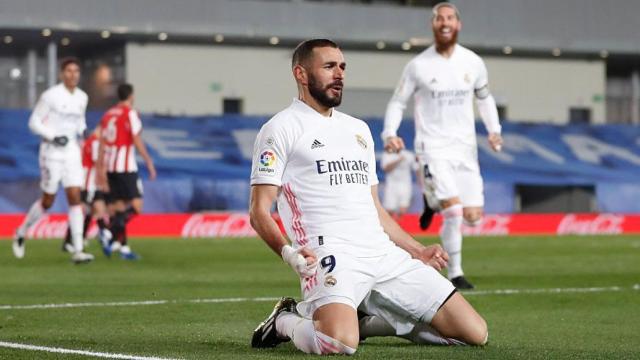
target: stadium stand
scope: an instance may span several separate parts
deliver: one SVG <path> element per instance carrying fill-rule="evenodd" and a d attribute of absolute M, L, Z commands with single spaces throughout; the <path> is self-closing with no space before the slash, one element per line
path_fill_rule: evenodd
<path fill-rule="evenodd" d="M 622 212 L 640 212 L 640 189 L 636 186 L 640 173 L 640 127 L 625 125 L 537 125 L 505 122 L 503 128 L 505 144 L 503 153 L 493 153 L 488 149 L 483 126 L 478 126 L 479 157 L 485 180 L 486 209 L 488 213 L 510 213 L 518 211 L 518 186 L 529 185 L 564 186 L 585 186 L 594 188 L 595 206 L 591 209 L 577 209 L 581 211 Z M 143 136 L 155 160 L 160 176 L 156 182 L 144 182 L 146 211 L 153 213 L 175 213 L 211 210 L 246 211 L 248 203 L 248 183 L 253 143 L 258 130 L 269 117 L 233 115 L 202 117 L 167 117 L 142 115 L 145 126 Z M 24 212 L 33 199 L 33 194 L 38 192 L 37 148 L 39 141 L 27 128 L 28 110 L 0 110 L 0 142 L 6 145 L 0 151 L 0 213 Z M 405 139 L 412 139 L 414 130 L 410 122 L 405 121 L 399 131 Z M 368 122 L 374 134 L 381 133 L 382 121 L 378 118 L 369 118 Z M 98 122 L 100 112 L 91 112 L 87 115 L 90 127 Z M 65 201 L 54 204 L 54 212 L 64 211 Z M 383 150 L 380 140 L 376 137 L 376 149 Z M 418 204 L 414 204 L 413 212 L 419 212 Z M 378 168 L 379 176 L 382 180 L 383 174 Z"/>

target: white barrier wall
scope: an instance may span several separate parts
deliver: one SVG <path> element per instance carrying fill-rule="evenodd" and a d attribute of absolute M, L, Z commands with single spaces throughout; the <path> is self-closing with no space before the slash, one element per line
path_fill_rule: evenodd
<path fill-rule="evenodd" d="M 244 114 L 272 114 L 287 106 L 297 92 L 290 71 L 290 49 L 260 47 L 258 48 L 225 46 L 137 44 L 131 43 L 126 46 L 127 80 L 136 86 L 136 105 L 141 111 L 183 115 L 221 114 L 223 98 L 242 98 Z M 603 123 L 605 118 L 605 65 L 604 61 L 550 60 L 496 57 L 484 57 L 489 71 L 492 91 L 498 102 L 506 107 L 509 119 L 563 123 L 568 121 L 570 107 L 591 108 L 593 123 Z M 385 104 L 391 95 L 404 66 L 414 54 L 355 51 L 346 51 L 347 73 L 343 110 L 359 116 L 383 116 Z"/>

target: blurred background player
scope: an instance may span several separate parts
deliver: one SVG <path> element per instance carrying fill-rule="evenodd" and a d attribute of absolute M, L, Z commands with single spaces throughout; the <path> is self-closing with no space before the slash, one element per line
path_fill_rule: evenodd
<path fill-rule="evenodd" d="M 404 148 L 404 142 L 396 133 L 401 121 L 403 112 L 410 97 L 415 94 L 415 150 L 422 167 L 425 196 L 431 209 L 440 211 L 444 219 L 441 231 L 442 244 L 450 257 L 447 276 L 458 289 L 469 289 L 474 287 L 465 279 L 462 267 L 462 223 L 472 226 L 479 224 L 483 214 L 483 182 L 479 170 L 472 98 L 489 133 L 488 139 L 493 151 L 500 151 L 502 142 L 501 131 L 495 101 L 489 90 L 487 70 L 481 58 L 470 50 L 457 44 L 458 33 L 462 26 L 457 8 L 449 3 L 440 3 L 433 7 L 432 26 L 435 43 L 417 56 L 405 67 L 400 81 L 386 111 L 384 129 L 382 135 L 387 150 L 398 151 Z"/>
<path fill-rule="evenodd" d="M 411 203 L 413 191 L 412 180 L 412 173 L 417 170 L 417 165 L 415 155 L 410 151 L 404 149 L 399 152 L 383 152 L 381 160 L 381 167 L 385 174 L 385 183 L 383 204 L 385 209 L 397 220 L 406 213 Z"/>
<path fill-rule="evenodd" d="M 85 205 L 85 214 L 83 228 L 83 236 L 86 246 L 86 241 L 87 233 L 91 220 L 95 218 L 98 226 L 98 237 L 101 244 L 110 240 L 112 236 L 107 227 L 109 223 L 109 215 L 107 209 L 104 192 L 96 187 L 96 162 L 98 158 L 98 154 L 100 141 L 100 128 L 98 125 L 85 140 L 82 147 L 82 162 L 84 173 L 84 180 L 83 189 L 81 193 L 82 200 Z M 63 246 L 63 251 L 72 252 L 73 246 L 71 240 L 71 233 L 68 228 Z"/>
<path fill-rule="evenodd" d="M 119 103 L 107 111 L 102 118 L 100 125 L 101 131 L 101 137 L 97 169 L 98 173 L 98 186 L 108 190 L 111 203 L 110 208 L 112 215 L 110 222 L 110 230 L 113 236 L 111 242 L 102 244 L 105 255 L 110 256 L 112 252 L 119 251 L 123 259 L 135 260 L 139 257 L 131 250 L 127 242 L 126 225 L 134 216 L 141 213 L 143 208 L 142 191 L 142 183 L 139 177 L 136 159 L 136 148 L 144 160 L 151 180 L 156 179 L 156 172 L 154 164 L 141 138 L 142 124 L 137 112 L 133 107 L 134 99 L 133 86 L 129 84 L 120 84 L 117 89 Z"/>
<path fill-rule="evenodd" d="M 61 181 L 65 190 L 69 207 L 68 214 L 69 227 L 73 246 L 68 248 L 72 253 L 72 260 L 76 263 L 90 262 L 94 259 L 93 255 L 83 252 L 83 211 L 81 203 L 81 188 L 83 180 L 81 153 L 77 138 L 82 135 L 86 127 L 85 113 L 88 100 L 86 93 L 77 87 L 80 79 L 80 62 L 74 58 L 64 58 L 61 63 L 60 83 L 48 89 L 42 94 L 33 111 L 29 120 L 30 130 L 42 138 L 39 154 L 39 162 L 41 173 L 41 188 L 44 194 L 30 208 L 23 222 L 16 231 L 12 247 L 14 255 L 18 258 L 23 258 L 25 254 L 25 235 L 30 226 L 36 223 L 53 204 Z"/>

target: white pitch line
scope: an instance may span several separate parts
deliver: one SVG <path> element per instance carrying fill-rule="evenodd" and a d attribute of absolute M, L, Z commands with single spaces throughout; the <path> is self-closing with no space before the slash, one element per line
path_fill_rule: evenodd
<path fill-rule="evenodd" d="M 526 294 L 573 293 L 607 292 L 617 292 L 629 289 L 624 287 L 614 286 L 609 287 L 600 287 L 578 288 L 550 288 L 528 289 L 508 289 L 484 290 L 474 290 L 461 292 L 465 295 L 509 295 Z M 630 288 L 630 289 L 635 290 L 640 289 L 640 284 L 636 284 Z"/>
<path fill-rule="evenodd" d="M 35 309 L 75 308 L 82 307 L 110 307 L 133 306 L 161 305 L 168 304 L 191 303 L 224 303 L 247 302 L 255 302 L 274 301 L 279 300 L 279 298 L 273 297 L 260 297 L 256 298 L 222 298 L 200 299 L 174 300 L 133 301 L 113 302 L 95 302 L 73 303 L 45 304 L 19 305 L 0 305 L 0 310 L 12 310 Z"/>
<path fill-rule="evenodd" d="M 69 349 L 54 347 L 50 347 L 31 345 L 27 344 L 15 343 L 0 341 L 0 347 L 18 349 L 22 350 L 41 351 L 52 353 L 73 354 L 104 358 L 115 359 L 140 360 L 179 360 L 175 359 L 156 357 L 152 357 L 132 355 L 111 353 L 97 352 L 81 350 Z"/>
<path fill-rule="evenodd" d="M 45 304 L 19 305 L 0 305 L 0 310 L 46 309 L 65 308 L 92 307 L 142 306 L 172 304 L 189 304 L 212 303 L 262 302 L 277 301 L 279 297 L 238 297 L 236 298 L 215 298 L 176 300 L 129 301 L 117 302 L 95 302 L 73 303 Z M 608 287 L 565 288 L 509 289 L 480 290 L 464 291 L 461 293 L 466 296 L 501 295 L 538 294 L 579 293 L 614 292 L 629 290 L 640 291 L 640 284 L 635 284 L 629 287 L 614 286 Z"/>

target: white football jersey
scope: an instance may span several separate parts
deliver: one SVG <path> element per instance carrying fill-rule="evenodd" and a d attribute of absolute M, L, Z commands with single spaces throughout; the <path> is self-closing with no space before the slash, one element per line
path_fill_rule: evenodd
<path fill-rule="evenodd" d="M 403 112 L 410 97 L 414 96 L 415 139 L 415 151 L 442 158 L 450 158 L 469 153 L 465 151 L 451 151 L 452 146 L 461 148 L 476 147 L 476 142 L 473 105 L 474 91 L 488 91 L 488 77 L 485 65 L 480 57 L 468 49 L 460 45 L 456 45 L 452 54 L 448 59 L 442 56 L 431 46 L 418 55 L 407 64 L 386 112 L 383 137 L 395 136 L 401 121 Z M 500 132 L 500 124 L 490 124 L 489 132 Z"/>
<path fill-rule="evenodd" d="M 250 185 L 269 184 L 280 187 L 277 202 L 279 213 L 288 236 L 296 247 L 308 245 L 313 248 L 320 243 L 333 248 L 343 248 L 355 251 L 362 256 L 383 254 L 390 246 L 394 246 L 381 226 L 371 193 L 371 186 L 378 184 L 373 140 L 368 126 L 364 122 L 333 109 L 331 117 L 325 117 L 298 99 L 294 99 L 293 103 L 286 109 L 277 114 L 264 125 L 258 135 L 255 143 Z M 325 240 L 319 241 L 320 235 Z"/>
<path fill-rule="evenodd" d="M 29 127 L 36 134 L 40 136 L 45 140 L 50 142 L 55 136 L 67 136 L 69 143 L 63 147 L 59 147 L 44 143 L 42 144 L 41 149 L 43 151 L 65 153 L 63 152 L 79 149 L 77 142 L 77 137 L 81 135 L 86 128 L 86 123 L 85 114 L 88 101 L 87 93 L 76 87 L 73 93 L 69 92 L 65 85 L 61 83 L 50 88 L 43 93 L 37 103 L 33 111 L 29 120 Z"/>
<path fill-rule="evenodd" d="M 383 152 L 381 160 L 381 167 L 383 168 L 390 164 L 395 162 L 400 159 L 401 160 L 391 171 L 385 172 L 385 186 L 391 186 L 412 187 L 412 172 L 417 170 L 417 163 L 414 155 L 411 151 L 405 150 L 400 151 L 402 152 L 396 153 Z"/>

